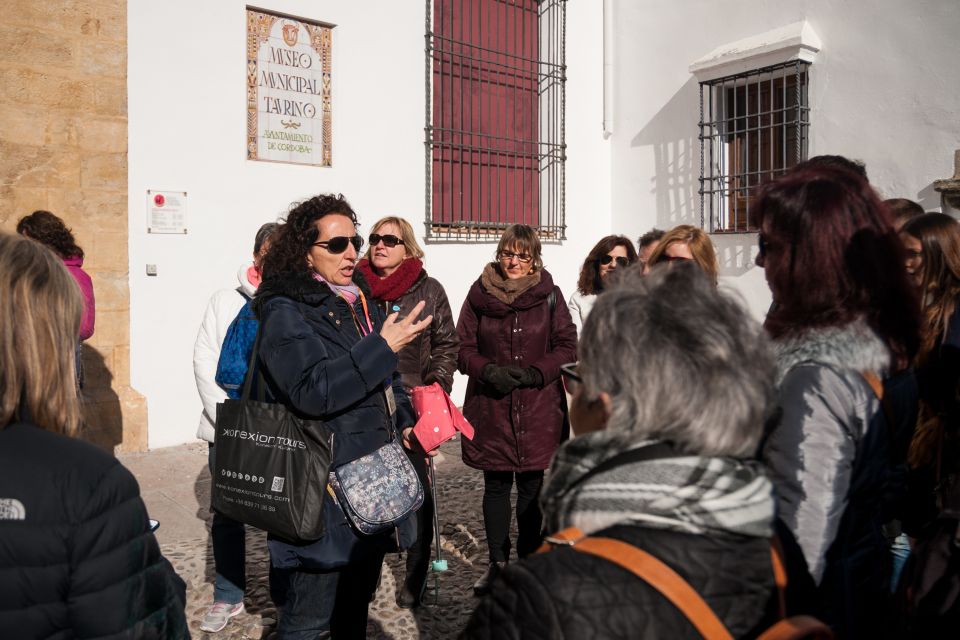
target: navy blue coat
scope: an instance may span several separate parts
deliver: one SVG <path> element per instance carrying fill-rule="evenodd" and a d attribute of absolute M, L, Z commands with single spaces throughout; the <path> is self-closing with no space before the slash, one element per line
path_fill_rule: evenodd
<path fill-rule="evenodd" d="M 328 287 L 308 274 L 281 274 L 264 280 L 257 291 L 254 308 L 262 325 L 258 361 L 268 385 L 269 395 L 303 417 L 324 420 L 333 435 L 333 467 L 369 454 L 415 423 L 415 416 L 396 370 L 398 358 L 379 334 L 384 318 L 382 310 L 370 301 L 368 288 L 358 271 L 353 277 L 366 296 L 373 332 L 363 338 L 359 333 L 348 304 Z M 296 545 L 277 540 L 269 541 L 274 566 L 330 569 L 345 566 L 362 555 L 386 549 L 396 540 L 392 532 L 377 536 L 356 536 L 333 499 L 328 495 L 324 510 L 328 531 L 319 541 L 304 545 Z M 402 547 L 409 546 L 415 537 L 415 529 L 402 525 L 398 533 Z M 392 386 L 397 411 L 391 417 L 384 388 Z M 359 300 L 353 305 L 358 317 L 363 321 L 363 309 Z"/>

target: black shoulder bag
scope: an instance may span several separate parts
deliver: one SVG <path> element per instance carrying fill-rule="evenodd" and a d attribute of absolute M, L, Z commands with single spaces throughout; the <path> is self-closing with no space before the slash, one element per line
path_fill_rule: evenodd
<path fill-rule="evenodd" d="M 212 507 L 223 515 L 291 541 L 307 541 L 319 539 L 324 533 L 322 513 L 332 455 L 331 433 L 323 421 L 305 419 L 290 411 L 284 404 L 264 402 L 265 381 L 259 367 L 255 367 L 262 328 L 262 324 L 256 337 L 240 399 L 228 399 L 217 405 L 215 445 L 216 451 L 212 482 Z M 258 398 L 250 399 L 252 378 L 258 376 Z"/>

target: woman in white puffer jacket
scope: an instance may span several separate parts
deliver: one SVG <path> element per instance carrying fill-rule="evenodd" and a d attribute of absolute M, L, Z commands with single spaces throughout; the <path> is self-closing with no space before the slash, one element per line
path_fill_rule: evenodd
<path fill-rule="evenodd" d="M 276 223 L 267 223 L 260 227 L 255 238 L 253 261 L 242 265 L 237 274 L 239 284 L 237 288 L 217 291 L 211 298 L 207 306 L 194 348 L 194 373 L 203 408 L 196 437 L 209 443 L 208 461 L 212 473 L 214 467 L 215 447 L 215 424 L 217 404 L 227 399 L 229 394 L 215 381 L 223 343 L 230 325 L 244 306 L 254 295 L 260 282 L 260 267 L 271 237 L 280 226 Z M 231 618 L 243 612 L 243 599 L 245 587 L 245 526 L 214 511 L 211 532 L 216 570 L 214 602 L 201 622 L 201 630 L 216 632 L 224 628 Z"/>

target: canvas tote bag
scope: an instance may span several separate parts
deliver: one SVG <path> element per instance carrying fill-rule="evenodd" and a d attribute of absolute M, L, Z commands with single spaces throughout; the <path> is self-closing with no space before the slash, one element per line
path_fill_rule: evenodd
<path fill-rule="evenodd" d="M 317 540 L 324 534 L 322 511 L 331 461 L 331 433 L 323 421 L 302 418 L 280 403 L 263 402 L 264 378 L 255 364 L 262 327 L 258 331 L 240 398 L 227 400 L 217 405 L 215 445 L 216 451 L 212 482 L 212 507 L 223 515 L 293 542 Z M 258 399 L 250 399 L 253 375 L 258 375 Z"/>

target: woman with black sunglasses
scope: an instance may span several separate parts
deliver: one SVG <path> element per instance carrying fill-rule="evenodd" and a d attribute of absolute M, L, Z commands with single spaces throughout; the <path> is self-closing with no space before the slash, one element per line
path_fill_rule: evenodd
<path fill-rule="evenodd" d="M 470 376 L 462 412 L 476 430 L 474 440 L 461 439 L 463 463 L 484 473 L 483 515 L 490 561 L 488 569 L 473 586 L 477 595 L 488 592 L 492 580 L 506 564 L 510 556 L 511 492 L 516 484 L 517 554 L 521 558 L 534 552 L 540 545 L 542 516 L 538 500 L 545 471 L 561 440 L 565 415 L 560 377 L 560 365 L 576 360 L 576 330 L 562 295 L 542 263 L 541 244 L 536 231 L 528 225 L 515 224 L 507 228 L 501 237 L 494 262 L 486 264 L 479 279 L 471 287 L 460 313 L 457 329 L 461 344 L 458 359 L 460 372 Z"/>
<path fill-rule="evenodd" d="M 294 207 L 277 233 L 263 264 L 263 278 L 253 305 L 261 324 L 257 367 L 261 367 L 271 396 L 297 414 L 324 421 L 332 433 L 334 467 L 363 457 L 398 436 L 409 449 L 414 414 L 397 373 L 398 353 L 431 323 L 431 316 L 416 322 L 424 305 L 415 305 L 401 321 L 395 312 L 388 316 L 372 301 L 369 287 L 355 266 L 363 240 L 356 232 L 357 216 L 343 196 L 318 195 Z M 365 638 L 368 606 L 375 592 L 384 554 L 396 546 L 409 547 L 416 533 L 414 520 L 409 518 L 381 535 L 363 536 L 356 533 L 331 495 L 322 506 L 326 532 L 321 539 L 303 545 L 272 538 L 268 542 L 273 567 L 289 579 L 277 581 L 274 601 L 281 610 L 280 637 L 321 637 L 326 632 L 337 638 Z"/>
<path fill-rule="evenodd" d="M 604 279 L 609 275 L 638 261 L 638 256 L 631 240 L 622 235 L 610 235 L 601 239 L 589 253 L 581 268 L 576 291 L 571 297 L 568 304 L 573 321 L 579 333 L 594 304 L 596 297 L 604 289 Z"/>
<path fill-rule="evenodd" d="M 419 303 L 424 303 L 423 313 L 432 316 L 432 323 L 399 353 L 398 371 L 404 387 L 408 392 L 414 387 L 438 383 L 447 392 L 451 392 L 459 344 L 451 309 L 443 286 L 427 274 L 422 261 L 424 253 L 418 243 L 412 226 L 404 218 L 389 216 L 376 222 L 369 237 L 369 249 L 356 266 L 370 286 L 373 299 L 382 307 L 386 314 L 398 312 L 403 318 Z M 412 608 L 419 605 L 426 579 L 431 554 L 433 513 L 434 507 L 430 492 L 426 491 L 423 505 L 417 514 L 417 543 L 407 552 L 406 575 L 396 594 L 397 604 L 403 608 Z M 427 482 L 427 465 L 424 455 L 411 452 L 411 460 L 425 486 Z"/>

